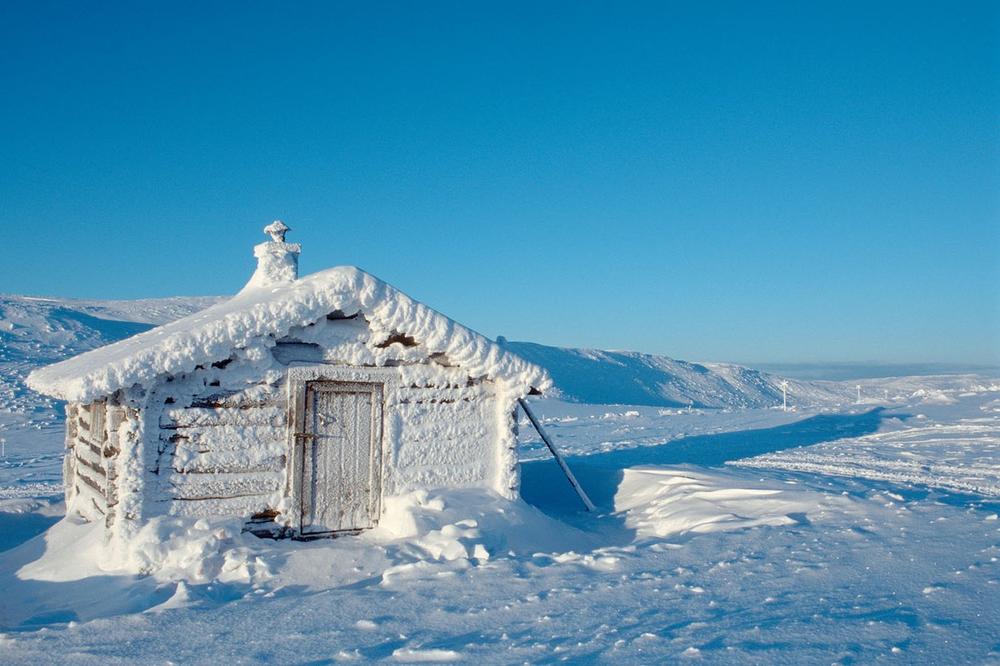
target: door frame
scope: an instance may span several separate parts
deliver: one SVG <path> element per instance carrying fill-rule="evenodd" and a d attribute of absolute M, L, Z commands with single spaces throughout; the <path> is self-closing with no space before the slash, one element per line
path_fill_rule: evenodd
<path fill-rule="evenodd" d="M 305 400 L 307 385 L 312 382 L 327 382 L 344 385 L 347 392 L 365 387 L 370 388 L 373 394 L 372 407 L 373 412 L 371 442 L 372 462 L 372 491 L 369 505 L 373 525 L 377 525 L 380 517 L 386 462 L 386 410 L 389 394 L 398 382 L 399 372 L 394 368 L 372 368 L 320 365 L 290 367 L 287 379 L 287 427 L 288 449 L 286 469 L 286 495 L 288 502 L 285 512 L 294 537 L 314 538 L 345 533 L 355 533 L 359 530 L 348 530 L 302 534 L 303 504 L 303 469 L 306 420 L 305 415 Z"/>

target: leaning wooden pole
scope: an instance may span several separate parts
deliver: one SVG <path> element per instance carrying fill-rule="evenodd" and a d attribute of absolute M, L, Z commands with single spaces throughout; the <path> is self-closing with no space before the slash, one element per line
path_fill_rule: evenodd
<path fill-rule="evenodd" d="M 518 399 L 519 404 L 550 451 L 566 476 L 569 482 L 580 498 L 588 511 L 593 512 L 596 508 L 569 468 L 567 464 L 555 446 L 526 402 L 522 397 Z"/>

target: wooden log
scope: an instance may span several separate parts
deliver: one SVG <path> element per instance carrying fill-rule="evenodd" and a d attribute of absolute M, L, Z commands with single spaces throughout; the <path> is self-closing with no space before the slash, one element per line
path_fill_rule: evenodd
<path fill-rule="evenodd" d="M 74 454 L 79 461 L 90 466 L 103 470 L 104 468 L 104 460 L 99 451 L 95 453 L 91 447 L 82 444 L 75 447 Z M 102 476 L 105 474 L 102 470 Z"/>
<path fill-rule="evenodd" d="M 105 502 L 104 491 L 101 484 L 85 473 L 83 469 L 77 468 L 76 479 L 83 484 L 77 486 L 81 491 L 88 492 L 100 499 L 102 506 Z"/>
<path fill-rule="evenodd" d="M 210 427 L 247 426 L 251 425 L 280 427 L 286 425 L 285 408 L 283 404 L 271 404 L 257 409 L 240 410 L 228 407 L 214 408 L 181 408 L 168 410 L 160 417 L 159 426 L 164 429 L 181 429 L 195 427 Z"/>
<path fill-rule="evenodd" d="M 287 437 L 286 427 L 259 426 L 222 426 L 218 427 L 195 427 L 176 430 L 160 430 L 159 440 L 168 444 L 163 450 L 184 448 L 199 452 L 245 451 L 252 448 L 265 449 L 278 447 L 282 449 Z"/>
<path fill-rule="evenodd" d="M 80 436 L 78 439 L 78 444 L 76 447 L 78 451 L 88 451 L 99 459 L 102 457 L 102 450 L 101 446 L 92 441 L 88 436 Z"/>
<path fill-rule="evenodd" d="M 173 474 L 170 478 L 173 499 L 194 500 L 204 500 L 259 495 L 280 491 L 284 480 L 281 473 L 233 474 L 193 474 Z"/>
<path fill-rule="evenodd" d="M 216 516 L 222 515 L 226 516 L 245 517 L 267 509 L 270 505 L 272 497 L 266 494 L 260 494 L 229 498 L 199 498 L 170 500 L 166 512 L 171 515 L 199 517 Z"/>
<path fill-rule="evenodd" d="M 106 472 L 102 464 L 93 462 L 81 456 L 77 455 L 77 463 L 90 470 L 96 475 L 97 475 L 102 482 L 102 491 L 103 493 L 103 488 L 106 484 Z"/>
<path fill-rule="evenodd" d="M 242 390 L 220 389 L 215 389 L 210 385 L 205 392 L 192 398 L 189 407 L 200 408 L 224 408 L 245 409 L 263 407 L 282 399 L 283 395 L 281 388 L 267 384 L 257 384 Z"/>
<path fill-rule="evenodd" d="M 182 463 L 176 456 L 170 465 L 174 471 L 181 474 L 253 473 L 275 472 L 283 474 L 286 460 L 284 455 L 272 454 L 253 456 L 237 459 L 220 459 L 209 454 L 200 454 Z"/>

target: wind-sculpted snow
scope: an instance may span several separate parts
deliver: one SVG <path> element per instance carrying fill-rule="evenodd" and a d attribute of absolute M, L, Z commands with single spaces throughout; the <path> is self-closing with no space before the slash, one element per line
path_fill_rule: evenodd
<path fill-rule="evenodd" d="M 58 518 L 58 505 L 42 498 L 0 499 L 0 526 L 11 549 L 0 553 L 0 644 L 4 662 L 31 664 L 70 657 L 78 663 L 217 661 L 295 663 L 354 661 L 665 663 L 696 657 L 712 663 L 867 663 L 893 659 L 914 663 L 991 663 L 1000 659 L 996 588 L 1000 583 L 1000 503 L 974 489 L 955 490 L 934 481 L 994 474 L 1000 437 L 1000 385 L 986 378 L 903 379 L 878 385 L 884 399 L 840 410 L 716 410 L 535 401 L 535 410 L 599 507 L 587 514 L 535 434 L 522 427 L 524 501 L 511 502 L 481 490 L 419 492 L 386 498 L 386 512 L 378 529 L 357 536 L 306 543 L 261 540 L 242 532 L 238 522 L 173 517 L 151 522 L 119 569 L 103 558 L 99 527 Z M 781 459 L 792 461 L 834 455 L 842 462 L 878 456 L 883 471 L 910 461 L 929 468 L 921 478 L 875 479 L 863 467 L 818 473 L 722 465 L 728 461 Z M 27 466 L 27 450 L 10 457 L 8 472 L 27 482 L 49 465 L 57 470 L 60 439 L 36 443 L 50 459 Z"/>
<path fill-rule="evenodd" d="M 766 454 L 732 463 L 746 468 L 773 469 L 831 475 L 937 488 L 955 492 L 1000 499 L 1000 421 L 992 414 L 994 398 L 981 405 L 981 413 L 972 412 L 955 423 L 944 424 L 929 420 L 922 414 L 899 421 L 897 428 L 854 438 L 850 437 L 808 448 Z M 942 391 L 937 404 L 950 405 L 961 400 Z"/>

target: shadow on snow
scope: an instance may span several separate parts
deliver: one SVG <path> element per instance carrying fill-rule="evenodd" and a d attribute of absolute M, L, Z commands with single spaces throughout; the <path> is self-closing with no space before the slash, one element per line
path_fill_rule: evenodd
<path fill-rule="evenodd" d="M 645 465 L 719 467 L 727 462 L 800 447 L 804 447 L 845 438 L 860 437 L 877 431 L 884 417 L 884 408 L 880 407 L 860 414 L 818 415 L 793 423 L 770 428 L 693 436 L 669 441 L 659 445 L 645 446 L 566 458 L 573 472 L 601 512 L 614 511 L 614 497 L 627 468 Z M 522 463 L 521 493 L 524 500 L 549 514 L 562 516 L 580 511 L 580 502 L 557 466 L 550 458 Z M 898 418 L 907 418 L 903 415 L 894 414 Z"/>
<path fill-rule="evenodd" d="M 687 437 L 661 444 L 569 458 L 568 462 L 603 514 L 613 511 L 614 495 L 628 467 L 655 465 L 717 467 L 728 461 L 875 432 L 884 418 L 880 408 L 862 414 L 844 415 L 819 415 L 795 423 L 772 428 Z M 90 577 L 75 581 L 53 582 L 21 579 L 17 574 L 20 567 L 39 558 L 46 548 L 46 536 L 37 532 L 47 527 L 45 519 L 36 524 L 21 526 L 26 542 L 0 555 L 0 588 L 8 591 L 7 603 L 0 604 L 0 626 L 6 631 L 32 630 L 49 625 L 145 611 L 170 599 L 178 587 L 174 583 L 159 583 L 152 577 L 111 575 Z M 626 542 L 631 538 L 621 521 L 580 514 L 578 500 L 555 463 L 550 459 L 527 462 L 522 465 L 522 495 L 525 501 L 561 520 L 571 519 L 587 532 L 601 534 L 605 546 L 617 541 Z M 214 605 L 240 598 L 249 592 L 249 585 L 241 584 L 189 585 L 190 603 Z M 370 581 L 359 581 L 364 587 Z"/>

